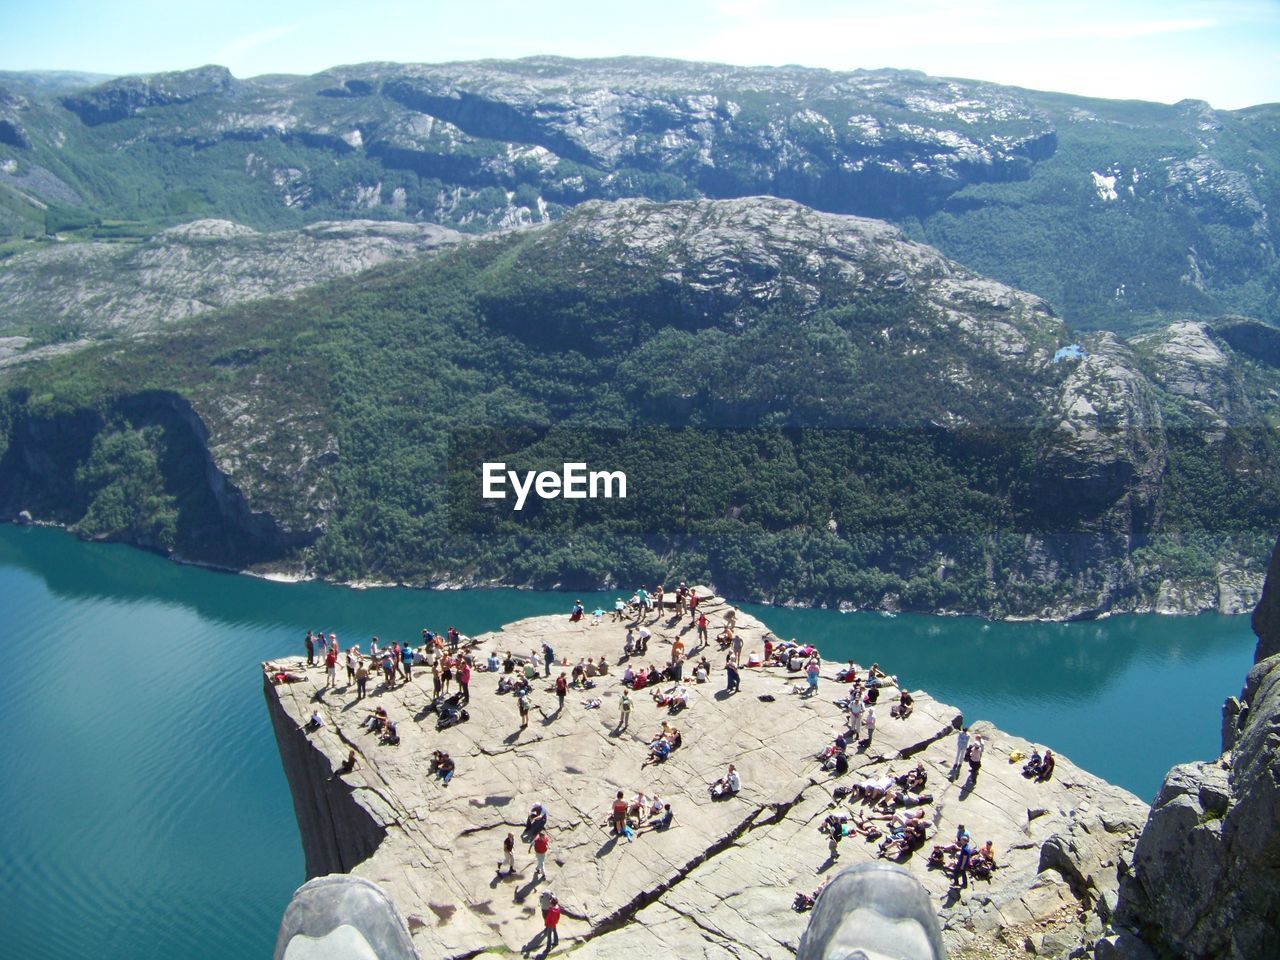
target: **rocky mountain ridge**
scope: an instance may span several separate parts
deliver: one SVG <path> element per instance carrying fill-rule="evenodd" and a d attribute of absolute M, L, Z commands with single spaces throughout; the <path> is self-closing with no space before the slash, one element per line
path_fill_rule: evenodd
<path fill-rule="evenodd" d="M 580 61 L 543 57 L 446 65 L 362 64 L 302 77 L 235 78 L 222 67 L 111 80 L 90 89 L 58 92 L 12 75 L 0 108 L 0 226 L 15 236 L 35 236 L 125 217 L 169 223 L 183 212 L 270 228 L 365 216 L 427 221 L 471 231 L 545 222 L 590 199 L 779 196 L 829 211 L 888 217 L 970 267 L 1048 298 L 1089 328 L 1146 323 L 1180 310 L 1202 317 L 1232 311 L 1273 319 L 1276 305 L 1275 107 L 1219 112 L 1193 100 L 1170 106 L 1085 99 L 893 70 L 838 72 L 800 68 L 749 68 L 637 58 Z"/>

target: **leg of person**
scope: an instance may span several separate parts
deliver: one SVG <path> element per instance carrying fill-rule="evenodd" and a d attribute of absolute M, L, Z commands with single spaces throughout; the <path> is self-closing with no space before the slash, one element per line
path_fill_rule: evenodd
<path fill-rule="evenodd" d="M 401 915 L 382 888 L 365 879 L 345 874 L 336 874 L 313 879 L 298 889 L 286 909 L 278 931 L 273 960 L 420 960 Z"/>
<path fill-rule="evenodd" d="M 945 960 L 946 955 L 937 918 L 928 894 L 917 880 L 905 869 L 895 864 L 880 862 L 867 862 L 844 868 L 820 894 L 799 944 L 796 960 L 844 960 L 849 957 L 864 957 L 868 960 Z"/>

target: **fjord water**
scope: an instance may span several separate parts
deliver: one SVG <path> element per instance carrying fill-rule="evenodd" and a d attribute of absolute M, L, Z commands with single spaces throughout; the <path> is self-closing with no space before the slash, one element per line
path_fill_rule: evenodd
<path fill-rule="evenodd" d="M 0 717 L 6 763 L 0 786 L 0 935 L 4 955 L 55 958 L 213 958 L 269 956 L 281 910 L 304 875 L 300 841 L 261 691 L 259 660 L 302 651 L 301 636 L 309 628 L 332 630 L 348 641 L 413 638 L 424 625 L 478 633 L 522 616 L 566 611 L 573 598 L 561 594 L 506 590 L 439 593 L 404 590 L 355 591 L 315 584 L 279 584 L 181 566 L 127 547 L 84 544 L 58 531 L 0 526 L 0 590 L 6 670 L 0 671 Z M 907 683 L 964 709 L 965 715 L 1050 745 L 1083 766 L 1150 799 L 1169 765 L 1217 755 L 1220 701 L 1239 690 L 1254 649 L 1247 618 L 1131 616 L 1081 624 L 998 624 L 973 619 L 841 613 L 747 607 L 780 634 L 814 642 L 832 659 L 876 660 Z M 583 596 L 583 601 L 611 606 L 611 598 Z"/>

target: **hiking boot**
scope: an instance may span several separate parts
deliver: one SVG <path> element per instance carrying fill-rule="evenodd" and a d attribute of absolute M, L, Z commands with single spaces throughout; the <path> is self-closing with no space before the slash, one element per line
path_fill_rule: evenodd
<path fill-rule="evenodd" d="M 938 922 L 929 896 L 917 880 L 903 868 L 891 863 L 867 862 L 844 868 L 819 895 L 798 949 L 797 960 L 945 960 L 946 954 Z"/>
<path fill-rule="evenodd" d="M 382 889 L 371 881 L 345 874 L 334 874 L 309 881 L 296 891 L 283 916 L 272 960 L 420 960 L 400 913 Z"/>

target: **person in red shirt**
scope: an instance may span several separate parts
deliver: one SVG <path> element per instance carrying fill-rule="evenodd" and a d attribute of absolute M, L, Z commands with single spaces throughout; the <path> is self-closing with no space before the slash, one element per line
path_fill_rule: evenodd
<path fill-rule="evenodd" d="M 612 808 L 612 822 L 615 834 L 621 834 L 626 823 L 628 809 L 628 805 L 624 797 L 624 792 L 619 790 L 613 803 Z"/>
<path fill-rule="evenodd" d="M 546 854 L 549 848 L 549 838 L 545 830 L 541 830 L 535 838 L 532 845 L 536 858 L 536 866 L 534 874 L 534 878 L 546 878 L 545 867 L 545 860 Z"/>
<path fill-rule="evenodd" d="M 546 943 L 543 952 L 548 952 L 559 943 L 557 927 L 562 912 L 557 899 L 552 897 L 550 905 L 544 917 L 544 929 L 546 933 Z"/>
<path fill-rule="evenodd" d="M 336 646 L 330 646 L 327 651 L 325 658 L 326 678 L 325 688 L 336 687 L 336 665 L 338 656 Z"/>

